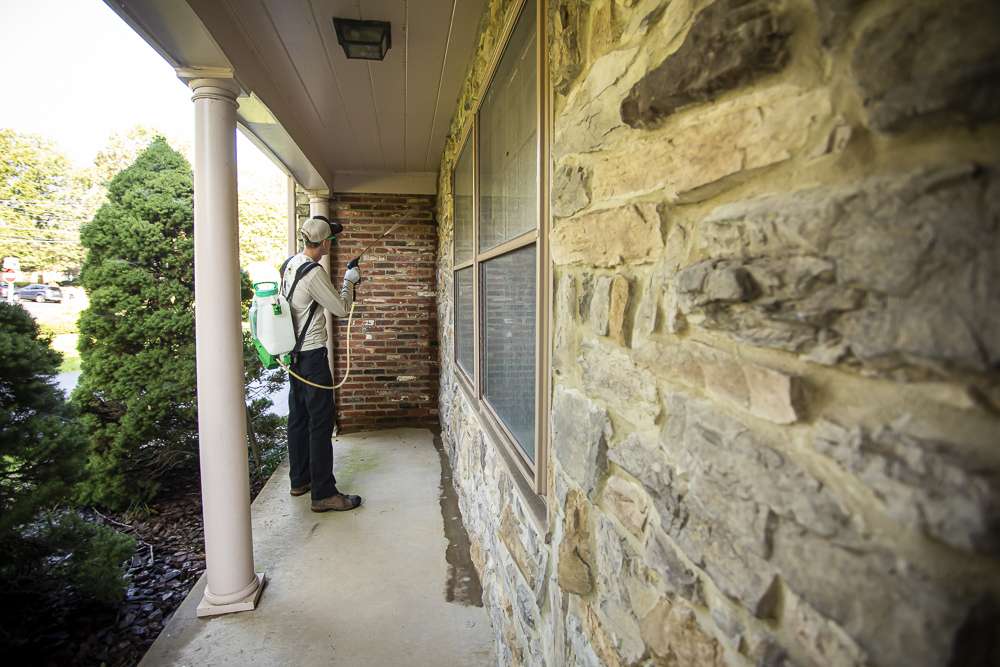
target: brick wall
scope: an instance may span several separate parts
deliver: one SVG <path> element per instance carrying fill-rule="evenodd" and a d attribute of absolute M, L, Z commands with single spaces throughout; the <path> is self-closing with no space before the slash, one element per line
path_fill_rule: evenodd
<path fill-rule="evenodd" d="M 405 425 L 426 426 L 437 425 L 438 344 L 436 307 L 435 255 L 438 240 L 434 211 L 437 199 L 431 195 L 335 194 L 330 201 L 331 218 L 345 226 L 331 260 L 337 285 L 349 260 L 370 244 L 375 244 L 361 262 L 363 280 L 358 290 L 351 336 L 351 376 L 336 395 L 339 430 L 346 432 Z M 343 377 L 347 366 L 347 319 L 336 321 L 336 382 Z M 403 223 L 390 237 L 376 243 L 376 239 L 398 221 Z"/>

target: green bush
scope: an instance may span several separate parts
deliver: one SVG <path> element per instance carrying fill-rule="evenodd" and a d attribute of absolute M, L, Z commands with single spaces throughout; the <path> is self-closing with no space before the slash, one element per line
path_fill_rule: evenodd
<path fill-rule="evenodd" d="M 89 445 L 86 482 L 82 487 L 82 500 L 119 508 L 154 497 L 161 478 L 171 470 L 193 468 L 197 459 L 197 427 L 195 389 L 193 256 L 193 189 L 191 169 L 185 158 L 157 137 L 133 164 L 110 180 L 107 202 L 81 230 L 81 240 L 87 251 L 80 278 L 90 297 L 89 308 L 81 312 L 79 345 L 82 375 L 72 400 L 79 406 Z"/>
<path fill-rule="evenodd" d="M 134 539 L 104 526 L 86 521 L 72 511 L 46 517 L 47 525 L 45 535 L 53 552 L 60 554 L 61 558 L 49 558 L 52 565 L 52 574 L 73 586 L 84 596 L 107 604 L 111 604 L 121 601 L 125 585 L 122 568 L 117 566 L 131 556 L 135 547 Z"/>
<path fill-rule="evenodd" d="M 81 433 L 61 393 L 51 382 L 60 362 L 60 355 L 50 348 L 48 339 L 40 336 L 35 321 L 21 306 L 0 302 L 0 435 L 0 539 L 34 518 L 40 509 L 59 501 L 66 496 L 71 480 L 76 478 L 84 455 Z"/>
<path fill-rule="evenodd" d="M 131 540 L 103 527 L 86 523 L 71 511 L 53 509 L 71 497 L 74 483 L 79 479 L 85 455 L 86 442 L 70 408 L 51 381 L 61 359 L 39 332 L 36 323 L 21 306 L 0 303 L 0 597 L 6 598 L 0 604 L 4 617 L 15 619 L 25 603 L 69 582 L 81 592 L 103 601 L 119 599 L 122 593 L 121 561 L 132 552 Z"/>
<path fill-rule="evenodd" d="M 120 509 L 152 500 L 166 475 L 196 469 L 198 451 L 194 316 L 193 186 L 190 165 L 159 137 L 133 163 L 110 181 L 107 202 L 81 231 L 81 241 L 87 250 L 80 281 L 89 294 L 90 305 L 80 316 L 81 379 L 72 399 L 79 407 L 89 443 L 88 480 L 81 487 L 82 500 Z M 278 434 L 262 413 L 271 403 L 261 397 L 276 389 L 284 374 L 266 372 L 251 359 L 253 351 L 244 339 L 245 376 L 254 422 L 261 420 L 263 446 L 271 446 Z M 253 291 L 244 273 L 241 294 L 244 316 Z"/>

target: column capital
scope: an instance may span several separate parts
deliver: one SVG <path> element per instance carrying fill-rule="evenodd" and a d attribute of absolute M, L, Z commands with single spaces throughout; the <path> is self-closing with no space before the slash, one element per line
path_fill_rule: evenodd
<path fill-rule="evenodd" d="M 306 191 L 308 195 L 310 204 L 328 203 L 330 199 L 330 191 L 326 188 L 321 190 L 308 190 Z"/>
<path fill-rule="evenodd" d="M 193 92 L 192 101 L 206 98 L 229 102 L 236 105 L 236 100 L 242 91 L 236 80 L 231 78 L 194 78 L 186 82 Z"/>

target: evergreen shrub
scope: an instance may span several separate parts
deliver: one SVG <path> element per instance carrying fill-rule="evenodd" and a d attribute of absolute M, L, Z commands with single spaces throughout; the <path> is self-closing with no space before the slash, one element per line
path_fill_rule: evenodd
<path fill-rule="evenodd" d="M 193 183 L 190 164 L 160 137 L 108 183 L 108 200 L 81 230 L 81 240 L 87 251 L 80 279 L 90 298 L 90 305 L 79 318 L 82 377 L 73 398 L 82 413 L 82 423 L 89 441 L 88 480 L 82 487 L 82 500 L 119 509 L 150 502 L 168 476 L 196 474 L 198 453 L 194 295 Z M 280 420 L 265 413 L 271 402 L 265 397 L 283 381 L 282 373 L 267 373 L 251 358 L 255 356 L 244 335 L 245 378 L 259 446 L 274 449 L 284 439 Z M 252 291 L 244 273 L 241 286 L 244 320 Z"/>
<path fill-rule="evenodd" d="M 81 478 L 86 446 L 84 436 L 60 390 L 51 382 L 61 359 L 39 332 L 34 319 L 20 306 L 0 302 L 0 613 L 6 633 L 42 597 L 70 585 L 87 597 L 109 603 L 121 599 L 123 588 L 121 562 L 133 552 L 133 540 L 108 528 L 83 521 L 70 505 L 74 484 Z"/>
<path fill-rule="evenodd" d="M 81 313 L 79 346 L 82 372 L 73 400 L 79 406 L 89 446 L 86 466 L 90 476 L 82 488 L 82 500 L 119 509 L 153 498 L 162 479 L 169 471 L 194 468 L 197 454 L 197 427 L 195 391 L 193 195 L 192 169 L 182 155 L 171 148 L 163 138 L 156 138 L 134 163 L 116 175 L 108 185 L 108 200 L 97 212 L 93 220 L 81 227 L 81 241 L 87 251 L 80 279 L 90 298 L 89 307 Z"/>

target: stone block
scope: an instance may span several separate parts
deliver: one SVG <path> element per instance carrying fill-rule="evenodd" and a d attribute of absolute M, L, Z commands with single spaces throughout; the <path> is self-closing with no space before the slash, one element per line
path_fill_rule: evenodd
<path fill-rule="evenodd" d="M 590 302 L 590 313 L 589 320 L 591 329 L 596 336 L 608 336 L 612 277 L 608 276 L 598 276 L 594 282 L 594 287 Z"/>
<path fill-rule="evenodd" d="M 604 631 L 600 635 L 611 635 L 602 642 L 611 645 L 614 651 L 603 651 L 622 657 L 625 664 L 633 664 L 644 652 L 634 607 L 633 595 L 640 598 L 645 594 L 644 569 L 634 553 L 628 549 L 623 537 L 616 526 L 602 513 L 595 511 L 593 515 L 595 532 L 595 573 L 599 615 L 598 624 Z"/>
<path fill-rule="evenodd" d="M 997 557 L 1000 553 L 1000 476 L 988 466 L 963 453 L 960 445 L 915 437 L 905 431 L 905 420 L 870 431 L 858 427 L 846 428 L 825 419 L 817 427 L 813 443 L 816 448 L 856 476 L 871 489 L 889 516 L 913 530 L 957 548 Z"/>
<path fill-rule="evenodd" d="M 719 302 L 743 302 L 752 300 L 758 293 L 758 288 L 750 272 L 745 267 L 728 265 L 722 261 L 706 260 L 685 268 L 676 275 L 677 291 L 681 307 L 689 310 L 694 307 Z"/>
<path fill-rule="evenodd" d="M 647 545 L 646 562 L 661 578 L 668 591 L 697 605 L 705 606 L 698 575 L 685 565 L 679 556 L 675 547 L 667 535 L 659 528 L 652 528 L 652 533 Z"/>
<path fill-rule="evenodd" d="M 569 613 L 566 620 L 567 652 L 565 664 L 577 667 L 607 667 L 605 663 L 597 654 L 589 638 L 589 634 L 576 614 Z"/>
<path fill-rule="evenodd" d="M 559 114 L 554 130 L 552 153 L 557 160 L 574 153 L 585 153 L 604 144 L 613 132 L 629 129 L 621 122 L 619 106 L 629 88 L 642 74 L 642 70 L 635 64 L 640 58 L 640 47 L 625 49 L 617 49 L 602 56 L 589 65 L 586 75 L 565 100 L 565 106 Z"/>
<path fill-rule="evenodd" d="M 553 172 L 551 213 L 556 217 L 568 217 L 573 215 L 588 206 L 590 202 L 590 170 L 575 163 L 562 163 Z"/>
<path fill-rule="evenodd" d="M 898 666 L 917 664 L 945 664 L 974 604 L 969 590 L 933 576 L 860 533 L 829 487 L 743 424 L 723 414 L 708 403 L 672 393 L 666 400 L 667 419 L 658 440 L 629 439 L 609 451 L 609 457 L 642 481 L 649 490 L 665 536 L 725 594 L 760 619 L 774 617 L 786 590 L 804 600 L 833 632 L 846 634 L 871 654 L 871 663 Z"/>
<path fill-rule="evenodd" d="M 654 205 L 642 204 L 588 214 L 555 222 L 552 234 L 551 251 L 553 262 L 558 265 L 580 263 L 598 267 L 613 267 L 625 263 L 635 264 L 652 260 L 663 247 L 659 216 Z"/>
<path fill-rule="evenodd" d="M 749 413 L 777 424 L 791 424 L 799 420 L 803 411 L 803 389 L 799 378 L 775 370 L 752 364 L 745 364 L 742 369 L 749 391 Z"/>
<path fill-rule="evenodd" d="M 697 342 L 678 344 L 654 343 L 650 342 L 637 347 L 635 354 L 637 360 L 673 382 L 694 389 L 703 390 L 712 398 L 726 405 L 740 409 L 762 419 L 780 424 L 791 424 L 800 420 L 804 412 L 804 393 L 800 378 L 752 362 L 719 349 Z"/>
<path fill-rule="evenodd" d="M 650 341 L 636 347 L 634 354 L 636 361 L 642 366 L 661 376 L 675 384 L 699 390 L 704 389 L 705 384 L 703 367 L 700 358 L 693 349 L 682 345 L 654 342 Z"/>
<path fill-rule="evenodd" d="M 549 62 L 550 74 L 553 87 L 558 93 L 565 94 L 581 72 L 583 61 L 580 44 L 584 35 L 587 16 L 585 0 L 558 0 L 552 4 L 553 35 L 549 50 Z"/>
<path fill-rule="evenodd" d="M 552 407 L 552 445 L 554 453 L 564 472 L 588 495 L 592 493 L 599 479 L 606 469 L 606 450 L 612 431 L 607 412 L 579 391 L 558 384 L 555 389 Z"/>
<path fill-rule="evenodd" d="M 854 16 L 859 8 L 869 0 L 813 0 L 814 8 L 818 18 L 820 29 L 820 36 L 823 45 L 828 48 L 834 46 L 847 32 Z"/>
<path fill-rule="evenodd" d="M 590 304 L 593 297 L 593 288 L 594 278 L 592 274 L 588 273 L 583 273 L 579 278 L 579 282 L 577 308 L 577 314 L 581 321 L 585 321 L 589 318 Z"/>
<path fill-rule="evenodd" d="M 651 435 L 647 433 L 632 432 L 618 445 L 609 449 L 607 455 L 609 460 L 615 463 L 641 481 L 654 499 L 665 489 L 671 488 L 674 484 L 674 469 L 663 463 L 664 453 L 662 443 L 658 435 Z"/>
<path fill-rule="evenodd" d="M 567 370 L 573 362 L 573 333 L 575 325 L 575 313 L 577 309 L 577 297 L 576 282 L 572 274 L 564 273 L 558 279 L 555 297 L 555 311 L 553 341 L 553 364 L 556 370 Z"/>
<path fill-rule="evenodd" d="M 622 275 L 615 275 L 611 283 L 608 317 L 608 336 L 613 340 L 621 345 L 627 345 L 629 338 L 628 326 L 626 321 L 630 295 L 630 281 Z"/>
<path fill-rule="evenodd" d="M 559 544 L 559 554 L 557 572 L 558 585 L 564 591 L 582 596 L 587 595 L 593 590 L 593 572 L 594 568 L 593 537 L 589 513 L 589 504 L 583 494 L 572 488 L 568 493 L 564 511 L 562 539 Z"/>
<path fill-rule="evenodd" d="M 779 644 L 769 638 L 765 638 L 762 640 L 746 650 L 755 667 L 799 667 L 789 657 L 786 650 Z"/>
<path fill-rule="evenodd" d="M 934 2 L 904 3 L 873 21 L 861 31 L 852 58 L 851 67 L 872 128 L 886 133 L 905 129 L 914 119 L 932 114 L 945 114 L 952 120 L 963 123 L 992 119 L 1000 115 L 1000 41 L 995 36 L 1000 21 L 1000 6 L 992 0 L 956 0 L 946 3 Z"/>
<path fill-rule="evenodd" d="M 993 222 L 1000 214 L 1000 182 L 994 168 L 965 164 L 873 178 L 851 186 L 824 187 L 721 206 L 700 223 L 696 249 L 711 257 L 682 270 L 674 289 L 684 316 L 704 328 L 726 331 L 740 341 L 834 360 L 904 377 L 922 377 L 947 374 L 949 368 L 984 372 L 1000 363 L 1000 292 L 989 287 L 1000 283 L 1000 231 Z M 708 272 L 724 274 L 716 282 L 727 286 L 737 268 L 751 274 L 756 292 L 721 291 L 721 295 L 752 296 L 748 301 L 709 298 L 703 286 L 716 284 Z"/>
<path fill-rule="evenodd" d="M 603 490 L 603 505 L 637 540 L 642 540 L 648 516 L 650 500 L 642 488 L 619 475 L 611 475 L 607 480 Z"/>
<path fill-rule="evenodd" d="M 590 341 L 582 343 L 578 364 L 585 391 L 590 395 L 601 399 L 623 417 L 637 424 L 651 425 L 660 412 L 655 378 L 649 373 L 637 367 L 628 355 L 619 348 Z"/>
<path fill-rule="evenodd" d="M 746 378 L 740 365 L 733 359 L 727 355 L 718 353 L 710 355 L 701 355 L 704 360 L 700 363 L 703 374 L 706 393 L 713 398 L 745 410 L 749 405 L 749 389 Z"/>
<path fill-rule="evenodd" d="M 611 627 L 606 615 L 598 613 L 593 606 L 588 605 L 585 609 L 584 622 L 583 628 L 589 644 L 593 649 L 603 667 L 626 667 L 635 663 L 637 659 L 641 657 L 644 650 L 643 644 L 636 634 L 634 641 L 629 641 L 631 637 L 621 635 L 615 627 Z M 629 648 L 633 649 L 629 656 Z"/>
<path fill-rule="evenodd" d="M 534 590 L 538 582 L 539 570 L 539 559 L 535 553 L 538 543 L 537 537 L 532 534 L 528 534 L 524 519 L 516 517 L 509 503 L 502 510 L 498 535 L 527 584 Z"/>
<path fill-rule="evenodd" d="M 805 663 L 819 665 L 855 665 L 859 666 L 871 664 L 870 656 L 837 624 L 822 616 L 802 599 L 793 594 L 786 592 L 783 598 L 784 611 L 783 618 L 787 628 L 797 639 L 795 647 L 797 653 L 808 659 Z M 775 650 L 779 647 L 766 641 L 762 652 L 763 656 L 772 655 L 779 665 L 789 664 L 785 650 Z"/>
<path fill-rule="evenodd" d="M 633 336 L 638 339 L 644 340 L 658 329 L 659 321 L 659 309 L 660 299 L 663 291 L 660 282 L 651 274 L 642 282 L 642 292 L 636 312 L 633 330 Z"/>
<path fill-rule="evenodd" d="M 680 107 L 713 99 L 722 92 L 746 85 L 763 76 L 781 70 L 788 58 L 787 45 L 790 29 L 771 2 L 754 0 L 716 0 L 695 16 L 693 23 L 681 46 L 635 84 L 621 105 L 621 119 L 632 128 L 651 128 Z"/>
<path fill-rule="evenodd" d="M 672 667 L 725 667 L 724 650 L 717 640 L 701 628 L 692 609 L 680 601 L 664 598 L 641 622 L 641 635 L 644 642 L 657 657 L 666 660 L 662 664 Z"/>
<path fill-rule="evenodd" d="M 832 114 L 828 89 L 806 91 L 788 86 L 776 86 L 732 101 L 710 106 L 698 114 L 677 114 L 662 130 L 624 134 L 600 145 L 601 150 L 588 154 L 585 158 L 592 169 L 591 195 L 594 202 L 623 202 L 636 197 L 657 194 L 669 201 L 698 201 L 723 190 L 751 171 L 782 163 L 814 143 L 814 129 Z"/>
<path fill-rule="evenodd" d="M 514 584 L 515 595 L 514 597 L 518 619 L 526 631 L 530 632 L 536 629 L 540 622 L 540 613 L 535 601 L 535 596 L 532 591 L 519 581 L 515 579 Z"/>
<path fill-rule="evenodd" d="M 667 331 L 673 334 L 682 333 L 687 327 L 687 321 L 685 316 L 680 308 L 676 291 L 672 290 L 665 293 L 663 306 L 664 314 L 664 324 Z"/>
<path fill-rule="evenodd" d="M 591 4 L 590 29 L 588 37 L 588 60 L 592 61 L 616 47 L 622 36 L 622 26 L 618 18 L 614 0 L 600 0 Z"/>

